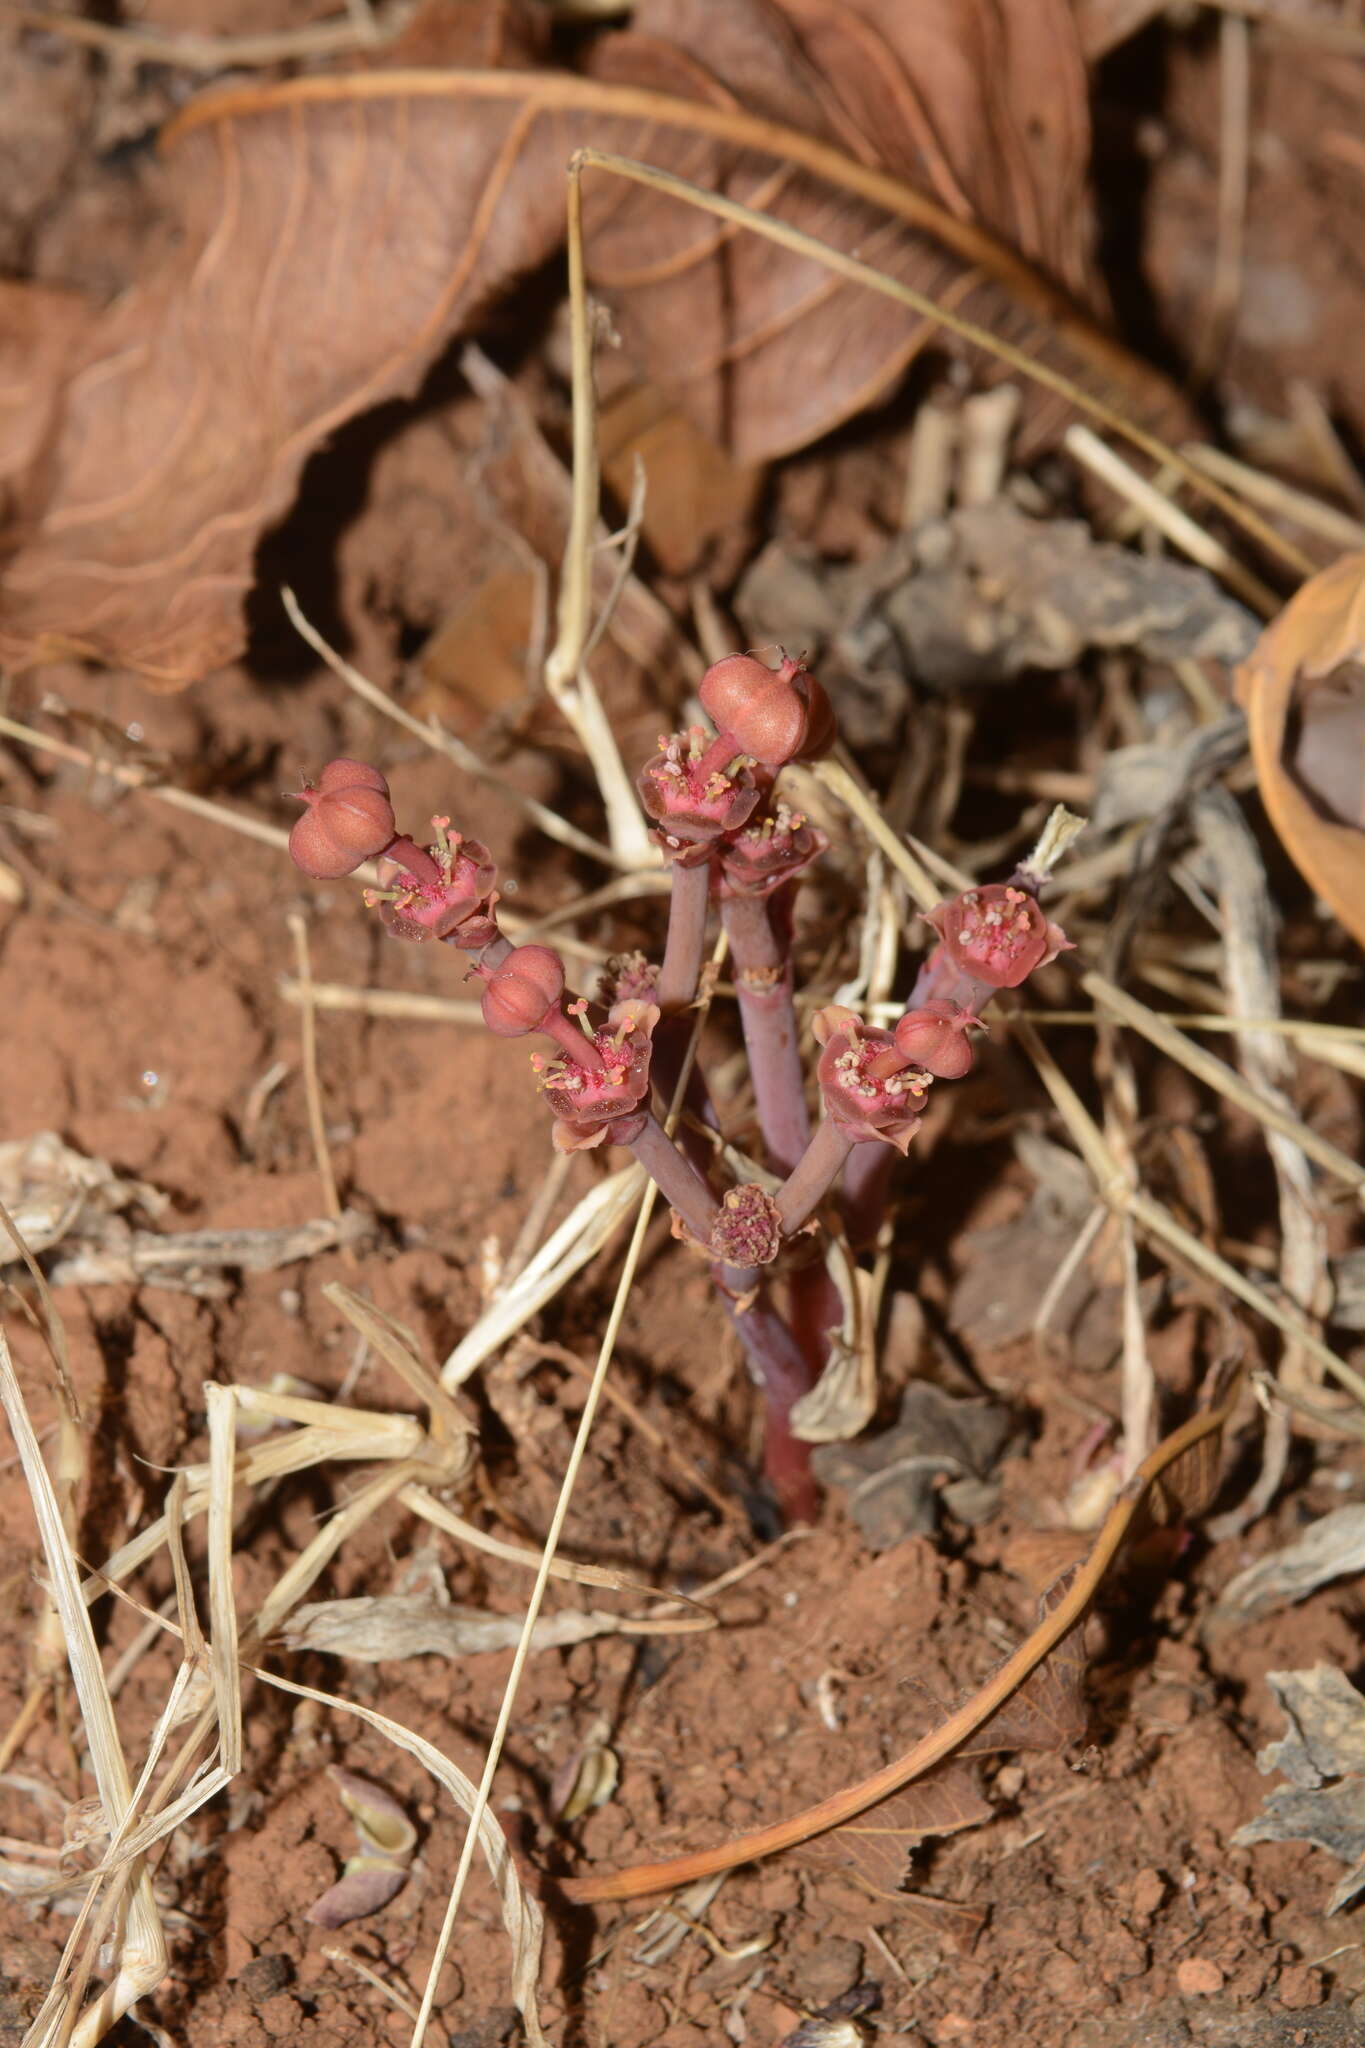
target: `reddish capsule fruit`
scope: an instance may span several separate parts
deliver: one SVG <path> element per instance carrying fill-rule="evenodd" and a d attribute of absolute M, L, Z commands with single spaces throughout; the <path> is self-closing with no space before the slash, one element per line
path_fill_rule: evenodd
<path fill-rule="evenodd" d="M 315 879 L 336 879 L 352 872 L 367 860 L 383 852 L 396 836 L 396 825 L 385 779 L 365 763 L 341 759 L 326 764 L 316 788 L 307 787 L 296 796 L 307 807 L 290 832 L 289 853 L 297 867 Z"/>
<path fill-rule="evenodd" d="M 382 773 L 368 763 L 344 757 L 327 762 L 318 779 L 319 792 L 327 793 L 345 788 L 364 787 L 378 791 L 385 797 L 390 795 L 388 783 Z"/>
<path fill-rule="evenodd" d="M 979 1023 L 974 1015 L 957 1002 L 933 998 L 922 1006 L 906 1013 L 893 1028 L 897 1050 L 914 1065 L 939 1078 L 958 1079 L 969 1073 L 974 1061 L 974 1052 L 967 1033 Z"/>
<path fill-rule="evenodd" d="M 835 723 L 828 697 L 818 682 L 796 660 L 785 656 L 779 669 L 773 670 L 750 655 L 730 655 L 710 667 L 699 687 L 700 701 L 720 733 L 731 736 L 741 752 L 773 771 L 796 759 L 814 759 L 827 752 L 835 737 Z"/>
<path fill-rule="evenodd" d="M 539 1031 L 548 1012 L 558 1003 L 564 988 L 564 969 L 559 955 L 548 946 L 528 945 L 514 948 L 497 968 L 488 973 L 481 1003 L 485 1025 L 497 1035 L 512 1037 Z"/>

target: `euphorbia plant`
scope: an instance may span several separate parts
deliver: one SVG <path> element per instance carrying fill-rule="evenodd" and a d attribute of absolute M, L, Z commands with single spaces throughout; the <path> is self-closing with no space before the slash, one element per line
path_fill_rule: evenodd
<path fill-rule="evenodd" d="M 776 670 L 745 654 L 714 664 L 699 689 L 715 732 L 696 726 L 664 737 L 637 785 L 672 880 L 666 948 L 658 968 L 634 955 L 592 1000 L 570 993 L 562 956 L 545 944 L 514 945 L 498 927 L 495 866 L 486 848 L 435 817 L 427 847 L 398 832 L 385 777 L 365 762 L 334 760 L 298 798 L 306 807 L 289 837 L 294 863 L 316 879 L 335 879 L 380 858 L 381 886 L 365 894 L 395 937 L 446 942 L 470 955 L 486 1027 L 498 1037 L 533 1036 L 550 1042 L 530 1060 L 563 1152 L 620 1144 L 634 1153 L 674 1209 L 679 1235 L 702 1253 L 766 1399 L 765 1472 L 788 1519 L 809 1519 L 817 1504 L 807 1445 L 792 1429 L 792 1410 L 819 1374 L 831 1317 L 831 1292 L 809 1238 L 824 1204 L 842 1199 L 851 1238 L 861 1242 L 885 1194 L 885 1163 L 909 1151 L 933 1085 L 968 1073 L 982 1011 L 1000 988 L 1015 988 L 1068 944 L 1037 903 L 1041 876 L 1024 866 L 1007 882 L 967 890 L 929 914 L 939 941 L 923 965 L 904 1015 L 887 1030 L 838 1005 L 819 1010 L 812 1024 L 820 1049 L 813 1079 L 822 1114 L 813 1125 L 794 1002 L 793 901 L 802 876 L 828 844 L 778 787 L 785 766 L 819 758 L 834 742 L 834 718 L 825 692 L 799 661 L 785 656 Z M 675 1018 L 696 1000 L 712 909 L 719 912 L 729 943 L 768 1181 L 723 1184 L 714 1154 L 666 1133 L 654 1097 L 668 1094 L 679 1070 Z M 702 1062 L 694 1074 L 695 1105 L 714 1121 Z"/>

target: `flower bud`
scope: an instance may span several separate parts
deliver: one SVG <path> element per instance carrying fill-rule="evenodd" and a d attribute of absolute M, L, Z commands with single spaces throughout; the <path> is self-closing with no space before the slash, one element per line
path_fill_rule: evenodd
<path fill-rule="evenodd" d="M 345 759 L 327 763 L 316 788 L 307 787 L 295 795 L 307 807 L 290 832 L 289 853 L 296 866 L 315 879 L 336 879 L 352 872 L 367 860 L 383 852 L 396 836 L 396 824 L 384 777 L 366 764 Z"/>
<path fill-rule="evenodd" d="M 557 1004 L 564 990 L 564 969 L 559 955 L 552 949 L 538 944 L 514 948 L 497 968 L 487 973 L 481 1004 L 485 1025 L 497 1035 L 512 1037 L 539 1031 L 548 1012 Z"/>
<path fill-rule="evenodd" d="M 974 1052 L 967 1033 L 980 1021 L 959 1003 L 941 999 L 931 999 L 920 1007 L 907 1012 L 894 1027 L 895 1044 L 900 1054 L 914 1065 L 939 1078 L 959 1080 L 969 1072 L 974 1062 Z"/>
<path fill-rule="evenodd" d="M 741 751 L 772 771 L 796 759 L 813 759 L 828 751 L 835 736 L 835 723 L 828 697 L 818 682 L 798 662 L 786 656 L 776 672 L 750 655 L 731 655 L 711 666 L 698 688 L 702 705 L 720 733 L 731 735 Z"/>

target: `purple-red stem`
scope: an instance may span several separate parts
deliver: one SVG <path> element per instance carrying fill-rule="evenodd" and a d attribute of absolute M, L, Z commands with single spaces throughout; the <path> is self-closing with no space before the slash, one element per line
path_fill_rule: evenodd
<path fill-rule="evenodd" d="M 814 1521 L 818 1512 L 819 1491 L 810 1468 L 810 1445 L 792 1434 L 790 1418 L 792 1408 L 812 1383 L 809 1363 L 790 1326 L 771 1303 L 766 1286 L 760 1283 L 748 1306 L 742 1308 L 728 1289 L 735 1270 L 720 1266 L 712 1269 L 723 1301 L 752 1367 L 763 1388 L 765 1400 L 764 1469 L 786 1523 Z"/>
<path fill-rule="evenodd" d="M 794 1173 L 812 1141 L 792 993 L 790 947 L 773 914 L 774 900 L 735 895 L 722 904 L 722 918 L 732 951 L 741 1018 L 767 1164 L 785 1177 Z M 826 1357 L 825 1330 L 840 1318 L 840 1304 L 822 1263 L 814 1263 L 793 1273 L 789 1287 L 793 1322 L 788 1325 L 762 1290 L 762 1321 L 750 1332 L 747 1326 L 759 1305 L 736 1318 L 736 1326 L 763 1381 L 766 1403 L 765 1470 L 787 1514 L 800 1519 L 811 1519 L 819 1495 L 809 1466 L 810 1446 L 791 1435 L 789 1416 L 792 1403 L 813 1385 Z"/>
<path fill-rule="evenodd" d="M 674 864 L 672 869 L 667 940 L 657 988 L 658 1005 L 665 1016 L 691 1005 L 696 995 L 704 953 L 712 865 L 708 859 L 693 866 Z"/>
<path fill-rule="evenodd" d="M 700 1172 L 681 1152 L 651 1112 L 645 1111 L 641 1130 L 628 1147 L 696 1239 L 703 1245 L 708 1244 L 718 1213 L 718 1205 L 710 1188 Z"/>
<path fill-rule="evenodd" d="M 855 1250 L 867 1249 L 875 1243 L 886 1210 L 892 1171 L 898 1155 L 892 1145 L 865 1142 L 856 1146 L 845 1170 L 842 1188 L 842 1208 L 850 1246 Z"/>
<path fill-rule="evenodd" d="M 776 1199 L 781 1226 L 785 1235 L 792 1235 L 807 1221 L 843 1170 L 856 1142 L 827 1115 L 818 1126 L 799 1162 L 779 1190 Z"/>
<path fill-rule="evenodd" d="M 774 929 L 769 900 L 737 895 L 722 903 L 722 918 L 732 952 L 741 1019 L 768 1166 L 783 1177 L 792 1172 L 810 1140 L 810 1133 L 791 984 L 790 951 Z"/>

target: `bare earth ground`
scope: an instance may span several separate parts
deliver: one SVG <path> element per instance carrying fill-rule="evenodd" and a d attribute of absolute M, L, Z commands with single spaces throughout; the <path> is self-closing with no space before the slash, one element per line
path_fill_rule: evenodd
<path fill-rule="evenodd" d="M 1356 1916 L 1321 1916 L 1337 1866 L 1303 1846 L 1230 1846 L 1265 1791 L 1253 1752 L 1283 1730 L 1263 1674 L 1323 1662 L 1358 1672 L 1362 1592 L 1350 1580 L 1230 1635 L 1205 1632 L 1206 1611 L 1232 1574 L 1365 1486 L 1365 1451 L 1304 1446 L 1277 1510 L 1237 1542 L 1192 1541 L 1169 1572 L 1118 1587 L 1094 1625 L 1089 1744 L 982 1766 L 994 1819 L 913 1857 L 910 1905 L 788 1858 L 739 1873 L 672 1954 L 641 1962 L 637 1915 L 551 1912 L 542 2018 L 554 2040 L 646 2048 L 722 2040 L 770 2044 L 863 1979 L 878 1987 L 873 2039 L 945 2048 L 1345 2042 L 1365 2037 L 1365 1953 Z M 952 1351 L 940 1332 L 968 1234 L 1016 1216 L 1026 1197 L 998 1120 L 1019 1108 L 1022 1069 L 1002 1050 L 988 1056 L 971 1127 L 938 1144 L 931 1201 L 908 1169 L 903 1285 L 923 1284 L 931 1333 L 905 1313 L 887 1356 L 887 1412 L 914 1369 L 962 1392 L 972 1377 L 1016 1411 L 1022 1430 L 993 1516 L 872 1557 L 837 1503 L 814 1532 L 773 1551 L 721 1604 L 728 1626 L 706 1636 L 610 1638 L 536 1656 L 524 1683 L 494 1807 L 535 1861 L 556 1868 L 609 1865 L 705 1843 L 809 1803 L 905 1746 L 931 1706 L 978 1682 L 1030 1622 L 1029 1539 L 1058 1528 L 1094 1416 L 1115 1407 L 1113 1372 L 1066 1368 L 1030 1341 Z M 4 1136 L 47 1130 L 170 1195 L 161 1229 L 292 1225 L 322 1213 L 300 1079 L 298 1015 L 277 990 L 293 959 L 285 913 L 305 908 L 318 978 L 458 995 L 457 962 L 385 943 L 346 889 L 309 890 L 274 852 L 14 749 L 0 761 L 4 854 L 23 878 L 24 901 L 0 907 Z M 98 1559 L 157 1512 L 168 1465 L 205 1454 L 203 1382 L 288 1374 L 359 1404 L 403 1408 L 403 1393 L 373 1358 L 353 1384 L 356 1338 L 321 1296 L 339 1278 L 406 1322 L 438 1362 L 479 1310 L 489 1257 L 508 1250 L 547 1167 L 547 1126 L 517 1050 L 442 1027 L 324 1015 L 320 1024 L 325 1115 L 345 1202 L 375 1219 L 365 1248 L 234 1281 L 222 1299 L 120 1284 L 58 1293 L 91 1442 L 81 1549 Z M 172 1976 L 144 2013 L 184 2048 L 283 2040 L 316 2048 L 408 2038 L 411 2022 L 330 1952 L 344 1947 L 389 1981 L 420 1991 L 461 1839 L 457 1822 L 421 1770 L 362 1728 L 259 1687 L 247 1692 L 247 1762 L 239 1783 L 178 1835 L 156 1878 L 175 1942 Z M 616 1380 L 677 1454 L 666 1464 L 613 1408 L 598 1425 L 562 1547 L 666 1587 L 702 1583 L 758 1550 L 746 1511 L 757 1416 L 703 1278 L 659 1227 L 625 1320 Z M 47 671 L 77 742 L 137 726 L 182 780 L 284 819 L 278 795 L 336 751 L 381 759 L 411 818 L 442 809 L 509 855 L 524 909 L 552 908 L 592 880 L 525 833 L 512 806 L 474 793 L 314 674 L 263 658 L 168 700 L 107 677 Z M 165 74 L 119 96 L 86 54 L 0 29 L 27 184 L 7 193 L 5 261 L 16 270 L 111 291 L 130 273 L 147 200 L 115 145 L 164 112 L 180 87 Z M 438 588 L 460 505 L 420 422 L 403 429 L 345 535 L 339 608 L 379 676 L 397 653 L 395 578 Z M 531 1358 L 476 1385 L 484 1464 L 467 1512 L 534 1546 L 548 1522 L 583 1390 L 560 1362 Z M 296 1657 L 294 1675 L 382 1707 L 477 1777 L 510 1659 L 360 1664 Z M 304 1920 L 352 1845 L 325 1767 L 335 1761 L 385 1783 L 419 1821 L 414 1879 L 382 1914 L 330 1935 Z M 388 1510 L 343 1549 L 322 1592 L 389 1592 L 434 1563 L 457 1603 L 518 1613 L 526 1579 Z M 438 2012 L 447 2041 L 476 2048 L 515 2038 L 497 1909 L 477 1878 Z M 24 1700 L 37 1537 L 14 1461 L 0 1469 L 0 1728 Z M 72 1728 L 44 1718 L 0 1787 L 0 1835 L 57 1840 L 60 1824 L 33 1784 L 68 1802 L 88 1790 Z M 269 1586 L 348 1482 L 334 1474 L 282 1486 L 241 1540 L 241 1595 Z M 0 1920 L 3 2039 L 16 2041 L 70 1926 L 65 1912 L 7 1902 Z M 550 1781 L 585 1740 L 609 1741 L 622 1766 L 614 1798 L 567 1828 L 549 1818 Z M 1208 1356 L 1199 1310 L 1178 1299 L 1162 1307 L 1153 1345 L 1164 1388 L 1185 1399 Z M 556 1304 L 546 1336 L 591 1359 L 614 1277 L 607 1262 Z M 162 1705 L 175 1660 L 155 1647 L 136 1664 L 117 1704 L 134 1755 Z M 15 1328 L 26 1391 L 40 1430 L 56 1416 L 41 1346 Z M 582 927 L 603 948 L 650 938 L 649 903 Z M 565 793 L 548 755 L 526 751 L 509 759 L 511 779 L 553 801 Z M 1188 251 L 1211 229 L 1212 171 L 1187 170 Z M 1357 1115 L 1346 1086 L 1325 1093 L 1318 1126 L 1349 1150 Z M 1264 1241 L 1273 1212 L 1258 1168 L 1237 1234 Z M 137 1635 L 139 1616 L 117 1605 L 99 1610 L 110 1660 Z M 1158 251 L 1179 295 L 1181 227 L 1159 214 Z M 685 1481 L 694 1468 L 736 1504 L 727 1520 Z M 592 1154 L 575 1162 L 559 1212 L 602 1171 Z M 310 538 L 293 526 L 280 559 L 306 578 Z M 253 1087 L 276 1060 L 289 1072 L 256 1114 Z M 164 24 L 223 28 L 223 20 L 166 5 Z M 977 735 L 987 763 L 1009 753 L 986 719 Z M 627 731 L 650 732 L 649 708 L 623 705 Z M 596 1595 L 558 1587 L 552 1606 L 595 1605 Z M 1195 109 L 1216 85 L 1180 74 Z"/>

